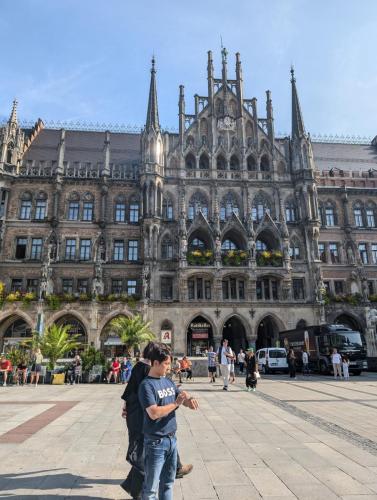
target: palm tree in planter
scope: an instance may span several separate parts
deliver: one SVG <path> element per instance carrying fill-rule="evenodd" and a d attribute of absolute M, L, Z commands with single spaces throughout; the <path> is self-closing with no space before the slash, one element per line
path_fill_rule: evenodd
<path fill-rule="evenodd" d="M 150 328 L 150 322 L 145 322 L 140 315 L 136 315 L 132 317 L 119 316 L 110 321 L 110 325 L 115 332 L 121 339 L 125 345 L 128 352 L 132 347 L 135 350 L 139 348 L 140 344 L 146 343 L 155 339 L 155 335 Z"/>
<path fill-rule="evenodd" d="M 59 325 L 53 324 L 46 328 L 44 334 L 40 338 L 39 346 L 44 357 L 49 359 L 47 366 L 49 370 L 54 370 L 57 360 L 63 357 L 68 352 L 77 348 L 81 344 L 77 341 L 78 335 L 69 334 L 70 325 Z"/>

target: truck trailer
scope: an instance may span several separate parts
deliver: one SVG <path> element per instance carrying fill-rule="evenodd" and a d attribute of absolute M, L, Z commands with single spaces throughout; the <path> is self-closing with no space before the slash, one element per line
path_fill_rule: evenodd
<path fill-rule="evenodd" d="M 355 375 L 360 375 L 362 371 L 368 369 L 366 343 L 363 333 L 351 329 L 343 325 L 336 324 L 332 325 L 326 325 L 310 326 L 279 332 L 279 338 L 280 346 L 285 348 L 287 351 L 291 348 L 295 351 L 297 368 L 302 368 L 302 351 L 306 351 L 309 355 L 309 366 L 311 370 L 318 371 L 323 374 L 333 373 L 331 357 L 334 347 L 342 355 L 347 355 L 350 362 L 349 368 L 349 372 Z"/>

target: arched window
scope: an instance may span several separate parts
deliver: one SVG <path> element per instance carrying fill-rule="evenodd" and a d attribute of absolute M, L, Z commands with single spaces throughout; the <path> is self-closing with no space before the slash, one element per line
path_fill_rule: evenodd
<path fill-rule="evenodd" d="M 302 256 L 302 252 L 300 242 L 295 238 L 291 241 L 290 246 L 290 256 L 292 260 L 299 260 L 303 258 Z"/>
<path fill-rule="evenodd" d="M 120 195 L 116 197 L 114 207 L 114 221 L 117 222 L 125 222 L 126 220 L 126 203 L 124 195 Z"/>
<path fill-rule="evenodd" d="M 78 220 L 79 218 L 80 206 L 80 197 L 78 193 L 76 192 L 71 192 L 68 199 L 68 208 L 67 219 L 70 220 Z"/>
<path fill-rule="evenodd" d="M 216 112 L 217 116 L 222 116 L 224 112 L 224 106 L 223 102 L 219 97 L 216 101 Z"/>
<path fill-rule="evenodd" d="M 193 220 L 196 214 L 200 211 L 201 211 L 204 217 L 208 219 L 208 203 L 205 197 L 200 193 L 195 193 L 190 200 L 188 210 L 188 218 L 189 220 Z"/>
<path fill-rule="evenodd" d="M 238 248 L 238 247 L 235 242 L 228 238 L 223 241 L 221 247 L 222 251 L 237 250 Z"/>
<path fill-rule="evenodd" d="M 22 194 L 21 198 L 20 209 L 19 218 L 23 220 L 29 220 L 31 217 L 32 197 L 31 193 L 27 192 L 26 192 Z"/>
<path fill-rule="evenodd" d="M 207 156 L 204 152 L 200 157 L 199 162 L 199 168 L 202 169 L 209 169 L 209 161 L 208 154 Z"/>
<path fill-rule="evenodd" d="M 196 237 L 195 239 L 194 237 L 190 243 L 190 248 L 193 249 L 205 249 L 206 247 L 206 246 L 205 242 L 201 239 Z"/>
<path fill-rule="evenodd" d="M 134 223 L 138 223 L 139 221 L 139 213 L 140 209 L 139 204 L 139 200 L 136 196 L 132 196 L 130 200 L 129 211 L 129 222 Z"/>
<path fill-rule="evenodd" d="M 167 220 L 173 220 L 173 204 L 170 198 L 169 197 L 165 197 L 163 201 L 162 212 L 162 217 Z"/>
<path fill-rule="evenodd" d="M 270 160 L 268 156 L 266 154 L 262 156 L 260 162 L 260 170 L 264 172 L 266 172 L 270 171 Z"/>
<path fill-rule="evenodd" d="M 257 163 L 254 156 L 253 155 L 249 155 L 247 158 L 247 167 L 248 171 L 256 171 L 257 169 Z"/>
<path fill-rule="evenodd" d="M 216 160 L 216 164 L 217 170 L 226 170 L 226 166 L 227 164 L 226 160 L 223 155 L 219 155 Z"/>
<path fill-rule="evenodd" d="M 267 250 L 267 246 L 265 242 L 258 239 L 256 242 L 256 251 L 259 252 Z"/>
<path fill-rule="evenodd" d="M 362 203 L 360 202 L 356 202 L 353 207 L 354 220 L 356 228 L 357 227 L 363 227 L 364 225 L 363 208 L 364 208 Z"/>
<path fill-rule="evenodd" d="M 162 241 L 161 246 L 161 258 L 164 260 L 171 260 L 173 257 L 173 244 L 171 239 L 170 236 L 165 236 Z"/>
<path fill-rule="evenodd" d="M 232 216 L 233 212 L 234 213 L 239 216 L 239 207 L 237 201 L 235 197 L 232 193 L 228 193 L 223 199 L 220 206 L 220 220 L 224 221 L 228 218 Z"/>
<path fill-rule="evenodd" d="M 185 165 L 186 169 L 190 169 L 191 170 L 196 168 L 196 160 L 193 154 L 191 153 L 190 153 L 186 156 L 185 161 Z"/>
<path fill-rule="evenodd" d="M 368 202 L 365 209 L 365 212 L 367 227 L 374 228 L 376 227 L 375 220 L 376 222 L 376 205 L 372 202 Z"/>
<path fill-rule="evenodd" d="M 240 163 L 239 159 L 236 155 L 232 155 L 230 159 L 230 170 L 240 170 Z"/>
<path fill-rule="evenodd" d="M 193 146 L 194 146 L 194 137 L 190 135 L 189 135 L 186 140 L 186 147 Z"/>
<path fill-rule="evenodd" d="M 331 227 L 337 225 L 337 214 L 335 209 L 335 205 L 330 201 L 326 201 L 328 202 L 323 203 L 320 208 L 322 223 L 323 226 Z"/>
<path fill-rule="evenodd" d="M 252 219 L 257 222 L 260 222 L 263 218 L 265 214 L 266 213 L 270 213 L 271 209 L 270 205 L 267 199 L 262 195 L 259 195 L 255 197 L 255 198 L 252 205 Z"/>
<path fill-rule="evenodd" d="M 37 194 L 35 205 L 35 211 L 34 218 L 37 220 L 44 220 L 46 217 L 47 213 L 47 194 L 42 191 Z"/>
<path fill-rule="evenodd" d="M 7 150 L 7 163 L 10 164 L 12 163 L 12 159 L 14 146 L 12 142 L 11 141 L 8 145 Z"/>
<path fill-rule="evenodd" d="M 297 219 L 297 208 L 295 203 L 293 199 L 290 199 L 286 201 L 285 206 L 285 216 L 286 222 L 295 222 Z"/>

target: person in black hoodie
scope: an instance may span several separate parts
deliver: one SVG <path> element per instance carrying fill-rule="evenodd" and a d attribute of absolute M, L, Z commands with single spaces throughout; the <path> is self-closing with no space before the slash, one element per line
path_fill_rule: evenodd
<path fill-rule="evenodd" d="M 246 354 L 246 358 L 245 362 L 246 366 L 246 386 L 247 390 L 255 392 L 257 383 L 257 378 L 258 366 L 256 362 L 256 358 L 254 352 L 252 348 L 248 348 Z"/>
<path fill-rule="evenodd" d="M 126 479 L 121 483 L 121 487 L 135 499 L 141 498 L 142 489 L 144 478 L 144 459 L 143 410 L 139 402 L 138 395 L 138 389 L 143 379 L 148 375 L 150 368 L 150 363 L 149 356 L 155 344 L 154 342 L 149 342 L 143 352 L 143 358 L 135 364 L 132 370 L 130 379 L 121 398 L 125 401 L 122 411 L 122 417 L 126 419 L 129 439 L 129 443 L 126 458 L 132 467 Z M 176 478 L 181 478 L 191 472 L 193 467 L 191 464 L 183 465 L 178 454 L 177 461 L 177 471 Z"/>

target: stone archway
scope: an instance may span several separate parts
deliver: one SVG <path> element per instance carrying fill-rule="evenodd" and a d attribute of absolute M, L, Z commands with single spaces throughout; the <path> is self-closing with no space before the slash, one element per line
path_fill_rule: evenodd
<path fill-rule="evenodd" d="M 256 346 L 256 350 L 267 347 L 271 347 L 275 346 L 278 339 L 280 329 L 277 321 L 272 315 L 268 315 L 261 319 L 258 325 L 257 330 Z"/>
<path fill-rule="evenodd" d="M 0 344 L 1 352 L 5 351 L 9 347 L 16 345 L 24 341 L 32 336 L 32 329 L 31 325 L 27 322 L 25 318 L 17 314 L 13 314 L 5 318 L 0 324 Z"/>
<path fill-rule="evenodd" d="M 62 316 L 54 322 L 57 326 L 69 326 L 68 334 L 73 335 L 78 335 L 77 340 L 80 344 L 77 349 L 66 354 L 66 357 L 70 358 L 74 356 L 77 352 L 81 352 L 87 347 L 88 343 L 88 338 L 86 329 L 82 322 L 73 314 L 67 314 Z"/>
<path fill-rule="evenodd" d="M 338 324 L 343 325 L 352 329 L 356 331 L 363 332 L 363 329 L 359 321 L 353 316 L 349 314 L 345 313 L 342 313 L 336 317 L 334 321 L 335 324 Z"/>
<path fill-rule="evenodd" d="M 210 345 L 214 346 L 214 337 L 213 333 L 214 331 L 211 322 L 201 315 L 196 315 L 190 322 L 187 328 L 187 356 L 196 356 L 201 355 L 208 349 Z"/>
<path fill-rule="evenodd" d="M 245 327 L 244 327 L 243 323 L 239 317 L 234 315 L 227 319 L 224 323 L 222 331 L 222 339 L 228 339 L 229 345 L 236 354 L 238 354 L 241 348 L 245 350 L 248 346 Z"/>
<path fill-rule="evenodd" d="M 122 317 L 127 318 L 128 316 L 124 314 L 120 313 L 110 318 L 107 322 L 103 327 L 100 333 L 100 346 L 101 350 L 107 358 L 112 358 L 127 355 L 126 350 L 124 343 L 119 336 L 112 327 L 111 322 L 113 319 Z"/>

